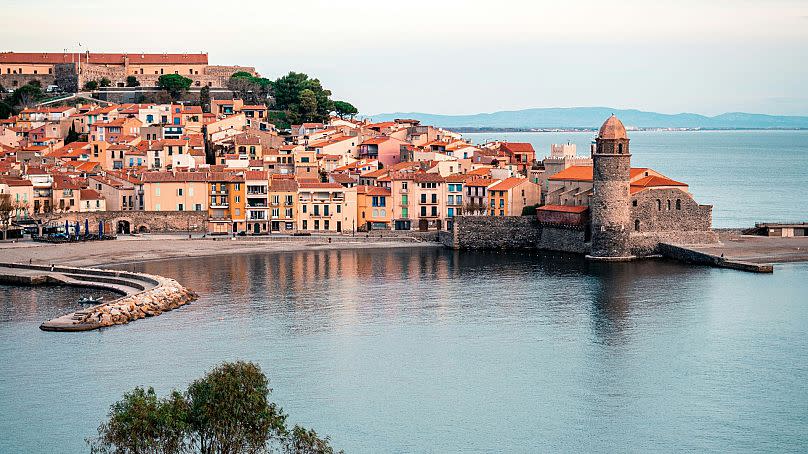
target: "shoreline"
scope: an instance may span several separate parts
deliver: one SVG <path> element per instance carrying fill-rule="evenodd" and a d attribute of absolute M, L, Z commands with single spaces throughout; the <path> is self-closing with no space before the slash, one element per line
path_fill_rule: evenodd
<path fill-rule="evenodd" d="M 124 237 L 114 240 L 97 242 L 57 244 L 37 243 L 27 241 L 15 243 L 0 243 L 0 252 L 4 257 L 4 261 L 48 265 L 107 267 L 174 259 L 252 254 L 266 252 L 290 252 L 324 250 L 345 250 L 444 247 L 441 243 L 434 241 L 418 240 L 411 237 L 398 237 L 371 238 L 324 236 L 260 238 L 205 238 L 197 237 L 189 239 L 184 235 L 158 234 L 145 237 Z"/>

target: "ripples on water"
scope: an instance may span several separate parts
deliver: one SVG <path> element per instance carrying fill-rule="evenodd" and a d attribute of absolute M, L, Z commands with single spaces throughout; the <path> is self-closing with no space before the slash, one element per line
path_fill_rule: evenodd
<path fill-rule="evenodd" d="M 0 361 L 7 366 L 0 376 L 0 426 L 8 436 L 0 437 L 0 452 L 72 452 L 83 449 L 82 439 L 91 434 L 110 404 L 135 385 L 153 385 L 160 393 L 184 385 L 221 361 L 240 358 L 259 362 L 272 380 L 273 396 L 295 421 L 332 436 L 335 446 L 354 452 L 482 452 L 695 450 L 700 451 L 802 450 L 808 441 L 808 332 L 808 264 L 784 265 L 768 276 L 650 261 L 630 264 L 593 264 L 572 256 L 457 252 L 429 248 L 355 251 L 311 251 L 165 261 L 132 265 L 124 268 L 171 276 L 202 294 L 200 300 L 179 310 L 121 327 L 89 333 L 44 333 L 36 329 L 40 318 L 16 314 L 20 303 L 5 300 L 0 330 Z"/>

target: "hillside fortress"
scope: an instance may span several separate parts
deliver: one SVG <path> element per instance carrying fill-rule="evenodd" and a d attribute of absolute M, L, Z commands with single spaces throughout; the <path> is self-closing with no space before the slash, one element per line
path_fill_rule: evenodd
<path fill-rule="evenodd" d="M 0 52 L 0 83 L 7 88 L 17 88 L 26 84 L 31 80 L 38 80 L 43 86 L 56 85 L 68 92 L 78 91 L 88 81 L 109 78 L 112 87 L 124 87 L 129 76 L 135 77 L 142 87 L 156 87 L 159 76 L 167 74 L 178 74 L 192 79 L 192 87 L 224 88 L 232 74 L 241 71 L 256 75 L 255 68 L 251 67 L 208 65 L 208 53 L 164 53 L 160 54 L 140 53 L 92 53 L 88 51 L 82 53 L 14 52 Z"/>
<path fill-rule="evenodd" d="M 690 245 L 718 243 L 718 236 L 712 229 L 712 205 L 698 205 L 689 192 L 686 184 L 671 179 L 651 169 L 631 167 L 630 140 L 621 121 L 613 115 L 602 124 L 591 151 L 592 165 L 572 165 L 548 177 L 549 190 L 546 196 L 546 204 L 538 208 L 536 217 L 526 216 L 506 218 L 467 216 L 457 218 L 450 235 L 444 235 L 442 242 L 451 247 L 463 249 L 502 249 L 531 248 L 584 254 L 592 260 L 623 261 L 660 254 L 660 244 Z"/>

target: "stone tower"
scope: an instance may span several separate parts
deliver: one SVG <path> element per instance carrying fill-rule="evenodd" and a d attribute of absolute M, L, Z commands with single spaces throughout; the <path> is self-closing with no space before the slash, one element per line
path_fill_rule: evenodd
<path fill-rule="evenodd" d="M 604 260 L 627 260 L 632 258 L 630 246 L 630 160 L 629 141 L 625 128 L 619 119 L 613 115 L 601 125 L 592 154 L 593 164 L 593 192 L 590 202 L 592 237 L 590 258 Z"/>

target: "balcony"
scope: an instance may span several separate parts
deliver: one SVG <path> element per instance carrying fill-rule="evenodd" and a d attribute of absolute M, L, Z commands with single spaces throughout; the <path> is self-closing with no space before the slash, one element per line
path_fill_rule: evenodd
<path fill-rule="evenodd" d="M 227 202 L 217 202 L 211 201 L 210 205 L 210 208 L 229 208 L 229 203 Z"/>

